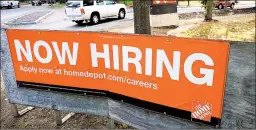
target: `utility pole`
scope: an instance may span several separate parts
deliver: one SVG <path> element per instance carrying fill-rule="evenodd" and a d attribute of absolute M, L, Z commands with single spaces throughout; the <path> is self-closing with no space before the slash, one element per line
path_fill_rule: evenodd
<path fill-rule="evenodd" d="M 150 3 L 153 1 L 149 0 L 133 0 L 134 17 L 134 30 L 135 34 L 151 34 L 150 19 Z"/>

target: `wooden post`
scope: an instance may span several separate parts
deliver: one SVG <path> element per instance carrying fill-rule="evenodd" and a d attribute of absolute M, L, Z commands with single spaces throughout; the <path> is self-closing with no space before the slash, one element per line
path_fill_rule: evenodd
<path fill-rule="evenodd" d="M 62 124 L 62 120 L 60 111 L 58 110 L 54 110 L 55 112 L 55 117 L 56 125 L 59 126 Z"/>
<path fill-rule="evenodd" d="M 61 112 L 58 110 L 54 110 L 55 112 L 55 117 L 56 125 L 59 126 L 60 126 L 65 122 L 71 117 L 76 114 L 72 112 L 66 115 L 65 117 L 61 118 Z"/>
<path fill-rule="evenodd" d="M 12 113 L 14 117 L 18 117 L 19 115 L 18 109 L 16 104 L 10 103 Z"/>
<path fill-rule="evenodd" d="M 33 108 L 35 107 L 29 107 L 31 106 L 24 108 L 26 109 L 24 109 L 20 111 L 18 109 L 16 104 L 10 103 L 12 113 L 14 117 L 18 117 L 23 115 L 30 111 L 31 110 L 35 109 Z"/>
<path fill-rule="evenodd" d="M 115 129 L 115 127 L 114 120 L 110 118 L 109 117 L 108 124 L 108 128 L 111 129 Z"/>
<path fill-rule="evenodd" d="M 133 0 L 134 17 L 134 32 L 137 34 L 151 34 L 150 19 L 150 4 L 151 0 Z"/>
<path fill-rule="evenodd" d="M 68 120 L 68 119 L 74 115 L 76 114 L 72 112 L 66 115 L 66 116 L 62 118 L 62 124 Z"/>

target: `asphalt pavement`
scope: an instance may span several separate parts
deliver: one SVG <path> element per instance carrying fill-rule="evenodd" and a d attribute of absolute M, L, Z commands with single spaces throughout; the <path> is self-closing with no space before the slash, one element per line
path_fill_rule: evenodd
<path fill-rule="evenodd" d="M 78 25 L 75 23 L 69 20 L 65 19 L 65 17 L 64 8 L 58 9 L 51 9 L 48 4 L 43 4 L 42 6 L 38 6 L 24 5 L 20 7 L 22 8 L 6 9 L 2 9 L 1 12 L 1 27 L 3 27 L 3 24 L 18 17 L 31 13 L 41 11 L 46 11 L 51 10 L 49 11 L 54 11 L 54 13 L 46 19 L 41 22 L 41 23 L 29 25 L 21 26 L 15 26 L 14 28 L 34 29 L 61 30 L 68 30 L 87 31 L 105 31 L 109 29 L 110 28 L 121 26 L 125 24 L 129 24 L 129 23 L 133 22 L 133 8 L 128 8 L 127 15 L 126 13 L 126 18 L 121 20 L 114 18 L 101 21 L 101 23 L 97 25 L 83 24 L 85 25 Z M 181 7 L 183 8 L 178 8 L 178 13 L 179 13 L 201 12 L 205 10 L 201 7 Z M 252 5 L 249 4 L 245 5 L 238 5 L 234 7 L 236 8 L 247 8 L 255 6 L 256 5 L 250 4 Z"/>
<path fill-rule="evenodd" d="M 39 6 L 25 5 L 21 5 L 21 7 L 19 8 L 7 9 L 3 8 L 5 9 L 1 9 L 1 24 L 2 24 L 11 20 L 18 17 L 31 13 L 45 10 L 49 10 L 51 9 L 47 7 L 49 6 L 45 4 L 46 5 Z"/>

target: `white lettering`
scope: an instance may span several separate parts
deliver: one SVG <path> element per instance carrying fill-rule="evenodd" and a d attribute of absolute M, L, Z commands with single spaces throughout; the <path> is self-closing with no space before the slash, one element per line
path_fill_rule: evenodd
<path fill-rule="evenodd" d="M 62 52 L 61 54 L 57 43 L 58 42 L 52 42 L 54 49 L 56 53 L 56 55 L 60 64 L 65 64 L 66 55 L 64 54 L 67 54 L 70 65 L 76 65 L 77 58 L 78 48 L 78 43 L 74 42 L 73 45 L 73 50 L 71 55 L 71 53 L 67 42 L 62 42 Z"/>
<path fill-rule="evenodd" d="M 52 59 L 52 51 L 49 45 L 44 41 L 40 40 L 36 42 L 34 46 L 34 54 L 38 61 L 45 64 L 45 63 L 49 63 Z M 46 50 L 47 54 L 46 58 L 43 58 L 40 56 L 39 49 L 40 46 L 43 46 Z"/>
<path fill-rule="evenodd" d="M 91 53 L 92 65 L 94 67 L 98 67 L 98 60 L 96 59 L 100 58 L 104 58 L 105 64 L 105 68 L 110 68 L 110 61 L 109 50 L 109 46 L 107 44 L 103 44 L 104 52 L 102 53 L 95 51 L 97 50 L 96 45 L 95 43 L 91 43 L 90 45 L 91 49 Z"/>
<path fill-rule="evenodd" d="M 145 73 L 146 75 L 151 76 L 152 74 L 152 49 L 148 48 L 146 48 L 146 52 L 145 59 L 146 59 L 145 66 Z"/>
<path fill-rule="evenodd" d="M 140 61 L 142 57 L 142 53 L 141 53 L 140 49 L 136 48 L 137 47 L 124 46 L 122 47 L 123 55 L 123 70 L 128 72 L 129 69 L 128 68 L 129 63 L 131 63 L 135 65 L 136 69 L 136 73 L 141 74 L 142 74 L 142 72 L 141 65 L 139 61 Z M 135 53 L 135 57 L 134 58 L 130 58 L 129 56 L 129 52 L 131 52 Z"/>
<path fill-rule="evenodd" d="M 30 44 L 29 40 L 25 40 L 26 50 L 24 48 L 20 42 L 19 40 L 14 40 L 15 47 L 18 60 L 18 61 L 22 61 L 21 51 L 25 57 L 26 58 L 28 62 L 33 62 L 31 50 Z"/>
<path fill-rule="evenodd" d="M 114 68 L 115 70 L 119 70 L 119 53 L 118 46 L 116 45 L 114 45 L 112 46 L 113 50 L 113 56 Z"/>
<path fill-rule="evenodd" d="M 163 64 L 165 65 L 167 70 L 169 74 L 171 79 L 175 80 L 179 80 L 180 63 L 180 52 L 178 51 L 174 51 L 173 56 L 173 66 L 171 66 L 167 56 L 166 55 L 165 51 L 163 50 L 157 50 L 157 54 L 156 71 L 156 77 L 162 77 L 163 73 Z"/>
<path fill-rule="evenodd" d="M 200 74 L 204 74 L 204 77 L 202 78 L 198 78 L 193 75 L 192 70 L 192 66 L 195 61 L 199 60 L 203 61 L 206 65 L 213 66 L 214 64 L 213 60 L 207 55 L 202 53 L 195 53 L 191 55 L 186 59 L 186 60 L 184 64 L 184 72 L 186 76 L 189 81 L 195 84 L 201 85 L 206 83 L 208 86 L 212 86 L 213 82 L 213 80 L 214 70 L 210 69 L 201 68 L 200 70 Z"/>

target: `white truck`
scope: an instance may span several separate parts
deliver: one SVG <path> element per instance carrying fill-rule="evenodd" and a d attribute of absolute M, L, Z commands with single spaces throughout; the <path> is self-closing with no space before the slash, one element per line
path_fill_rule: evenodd
<path fill-rule="evenodd" d="M 126 6 L 123 4 L 117 4 L 115 1 L 111 0 L 82 0 L 78 1 L 68 1 L 66 4 L 65 11 L 67 18 L 78 24 L 82 24 L 84 22 L 92 22 L 90 23 L 95 24 L 99 23 L 100 20 L 103 19 L 111 17 L 117 17 L 121 19 L 124 19 L 126 15 L 127 9 L 126 11 Z"/>
<path fill-rule="evenodd" d="M 4 0 L 1 0 L 0 2 L 0 6 L 1 8 L 5 7 L 10 9 L 11 8 L 16 7 L 20 8 L 20 2 L 17 0 L 6 0 L 8 1 Z"/>

